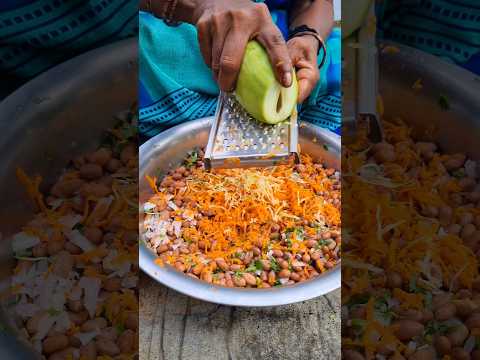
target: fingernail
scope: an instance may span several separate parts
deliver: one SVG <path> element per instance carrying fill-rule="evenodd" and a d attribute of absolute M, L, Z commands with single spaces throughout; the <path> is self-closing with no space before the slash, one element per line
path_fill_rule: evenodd
<path fill-rule="evenodd" d="M 286 87 L 290 87 L 290 86 L 292 82 L 292 76 L 290 72 L 286 72 L 283 77 L 283 85 Z"/>

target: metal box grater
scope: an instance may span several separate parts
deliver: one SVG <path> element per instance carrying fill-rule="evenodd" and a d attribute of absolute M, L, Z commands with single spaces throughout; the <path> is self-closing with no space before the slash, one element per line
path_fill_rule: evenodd
<path fill-rule="evenodd" d="M 235 98 L 234 94 L 220 93 L 216 112 L 210 132 L 205 154 L 205 165 L 207 169 L 220 168 L 266 167 L 291 162 L 299 163 L 298 148 L 298 130 L 296 110 L 289 120 L 276 125 L 263 124 L 251 117 Z"/>

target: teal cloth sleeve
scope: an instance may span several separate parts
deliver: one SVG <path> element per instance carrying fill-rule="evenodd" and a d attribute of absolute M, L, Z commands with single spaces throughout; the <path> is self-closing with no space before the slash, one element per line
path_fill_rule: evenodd
<path fill-rule="evenodd" d="M 210 70 L 205 64 L 201 55 L 198 43 L 196 30 L 192 25 L 182 24 L 176 27 L 167 26 L 164 22 L 147 13 L 140 12 L 139 19 L 140 39 L 139 56 L 140 60 L 139 81 L 139 128 L 141 136 L 146 139 L 178 123 L 214 115 L 219 90 L 213 78 Z M 335 29 L 327 42 L 328 49 L 326 62 L 321 71 L 321 80 L 307 102 L 301 109 L 300 114 L 301 118 L 338 132 L 341 124 L 341 94 L 340 90 L 341 68 L 341 35 L 339 29 Z"/>

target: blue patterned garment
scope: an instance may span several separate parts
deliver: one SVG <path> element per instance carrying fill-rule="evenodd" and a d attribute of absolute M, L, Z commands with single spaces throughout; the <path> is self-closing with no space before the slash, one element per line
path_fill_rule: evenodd
<path fill-rule="evenodd" d="M 150 138 L 162 131 L 182 122 L 214 115 L 219 90 L 208 67 L 204 63 L 199 48 L 195 26 L 183 24 L 177 27 L 169 27 L 162 21 L 145 12 L 140 12 L 140 21 L 139 58 L 140 62 L 139 95 L 139 130 L 143 140 Z M 328 56 L 325 64 L 321 70 L 321 81 L 300 110 L 300 118 L 340 133 L 341 120 L 341 36 L 339 28 L 334 30 L 327 42 Z M 272 10 L 272 16 L 283 34 L 288 32 L 287 17 L 287 0 L 267 0 L 267 5 L 271 6 L 274 1 L 280 10 Z"/>
<path fill-rule="evenodd" d="M 65 60 L 88 50 L 138 33 L 138 1 L 133 0 L 0 0 L 0 70 L 3 79 L 9 79 L 9 84 L 3 83 L 2 87 L 8 86 L 12 89 L 28 79 Z M 10 90 L 3 88 L 4 93 Z"/>
<path fill-rule="evenodd" d="M 480 0 L 414 0 L 401 2 L 389 0 L 385 0 L 379 4 L 377 11 L 379 20 L 379 35 L 383 38 L 396 41 L 422 50 L 454 63 L 480 75 Z"/>

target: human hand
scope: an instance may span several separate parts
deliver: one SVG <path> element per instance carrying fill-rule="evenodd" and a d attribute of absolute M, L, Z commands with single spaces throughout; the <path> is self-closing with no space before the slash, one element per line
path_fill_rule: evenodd
<path fill-rule="evenodd" d="M 292 64 L 286 44 L 281 33 L 272 20 L 268 9 L 266 5 L 248 0 L 201 0 L 192 15 L 192 22 L 197 26 L 199 44 L 202 55 L 206 63 L 212 70 L 220 88 L 225 91 L 230 91 L 234 89 L 248 41 L 255 39 L 264 46 L 266 50 L 278 81 L 285 87 L 290 87 L 292 80 Z"/>
<path fill-rule="evenodd" d="M 294 37 L 287 42 L 287 46 L 292 63 L 296 70 L 299 91 L 298 102 L 301 103 L 306 100 L 315 87 L 320 78 L 318 66 L 317 64 L 318 42 L 315 37 L 307 35 L 308 36 Z"/>

